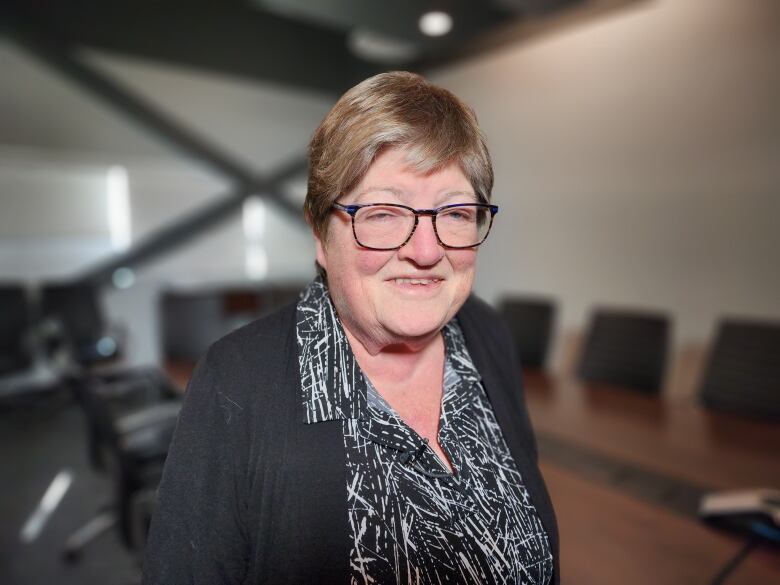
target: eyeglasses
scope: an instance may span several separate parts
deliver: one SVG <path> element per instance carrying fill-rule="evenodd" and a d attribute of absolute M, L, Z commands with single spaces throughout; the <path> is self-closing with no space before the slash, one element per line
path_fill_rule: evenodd
<path fill-rule="evenodd" d="M 415 209 L 404 205 L 388 203 L 342 205 L 334 202 L 334 208 L 345 212 L 351 216 L 354 238 L 361 247 L 374 250 L 395 250 L 404 246 L 411 238 L 419 222 L 419 216 L 430 216 L 438 242 L 444 247 L 459 249 L 476 247 L 485 241 L 491 228 L 494 216 L 498 211 L 498 206 L 478 203 L 464 203 L 452 204 L 433 209 Z"/>

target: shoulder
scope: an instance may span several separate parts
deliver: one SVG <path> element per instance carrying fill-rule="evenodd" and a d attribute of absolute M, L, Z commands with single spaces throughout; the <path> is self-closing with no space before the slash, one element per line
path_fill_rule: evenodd
<path fill-rule="evenodd" d="M 494 321 L 500 321 L 500 317 L 493 307 L 475 294 L 471 294 L 461 308 L 458 316 L 466 315 L 470 318 L 481 319 L 487 319 L 489 322 Z"/>
<path fill-rule="evenodd" d="M 504 345 L 512 338 L 503 319 L 493 307 L 473 293 L 468 298 L 456 316 L 467 339 L 479 338 L 483 341 L 488 341 L 495 344 Z"/>
<path fill-rule="evenodd" d="M 266 316 L 251 322 L 222 337 L 211 345 L 206 355 L 212 358 L 229 359 L 233 357 L 244 357 L 249 354 L 257 358 L 257 351 L 263 349 L 262 353 L 284 351 L 285 347 L 280 341 L 294 339 L 295 335 L 296 313 L 297 302 L 293 302 Z"/>
<path fill-rule="evenodd" d="M 232 332 L 213 343 L 199 361 L 191 382 L 215 390 L 239 404 L 252 400 L 265 388 L 279 385 L 281 379 L 289 379 L 291 363 L 297 363 L 295 335 L 296 313 L 296 303 L 292 302 L 273 313 L 252 322 Z"/>
<path fill-rule="evenodd" d="M 483 375 L 488 370 L 506 375 L 507 379 L 514 378 L 517 373 L 514 367 L 516 352 L 514 346 L 514 340 L 504 320 L 496 310 L 483 300 L 472 294 L 467 300 L 457 315 L 457 318 L 469 351 L 475 364 Z"/>

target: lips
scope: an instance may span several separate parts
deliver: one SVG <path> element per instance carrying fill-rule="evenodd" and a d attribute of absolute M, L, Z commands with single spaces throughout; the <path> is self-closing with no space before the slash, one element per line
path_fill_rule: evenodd
<path fill-rule="evenodd" d="M 402 285 L 428 285 L 435 284 L 442 281 L 442 279 L 433 277 L 435 278 L 397 278 L 392 280 L 397 284 Z"/>

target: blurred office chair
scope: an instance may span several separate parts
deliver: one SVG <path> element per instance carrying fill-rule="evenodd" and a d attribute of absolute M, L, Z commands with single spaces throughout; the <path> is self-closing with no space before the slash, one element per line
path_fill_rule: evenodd
<path fill-rule="evenodd" d="M 143 559 L 152 519 L 158 503 L 157 496 L 157 485 L 153 485 L 140 491 L 132 498 L 130 514 L 131 524 L 130 528 L 132 536 L 134 551 L 139 558 Z"/>
<path fill-rule="evenodd" d="M 85 415 L 87 434 L 87 448 L 90 462 L 95 469 L 109 471 L 114 488 L 110 504 L 103 506 L 93 518 L 67 539 L 64 552 L 67 559 L 76 559 L 87 544 L 115 524 L 119 527 L 123 542 L 129 547 L 134 545 L 131 515 L 134 495 L 158 480 L 181 405 L 177 389 L 158 368 L 99 367 L 120 356 L 120 337 L 108 329 L 98 299 L 98 291 L 95 287 L 78 284 L 51 284 L 41 288 L 40 301 L 41 316 L 50 331 L 49 340 L 51 353 L 65 365 L 65 381 Z"/>
<path fill-rule="evenodd" d="M 68 380 L 70 387 L 87 420 L 88 427 L 94 430 L 101 453 L 100 460 L 104 462 L 112 481 L 113 496 L 110 502 L 100 507 L 96 515 L 69 537 L 65 544 L 64 553 L 66 560 L 76 560 L 89 543 L 113 526 L 117 526 L 123 543 L 131 550 L 144 543 L 139 540 L 138 528 L 139 522 L 134 517 L 139 507 L 136 498 L 149 498 L 147 491 L 156 489 L 162 475 L 162 470 L 181 406 L 181 402 L 177 400 L 164 401 L 135 409 L 128 409 L 126 404 L 118 405 L 115 390 L 111 388 L 111 384 L 98 378 L 85 377 Z"/>
<path fill-rule="evenodd" d="M 44 332 L 37 322 L 35 316 L 34 304 L 23 284 L 9 283 L 0 285 L 0 401 L 0 407 L 31 406 L 51 405 L 52 392 L 59 390 L 60 374 L 58 366 L 47 360 L 41 348 Z"/>
<path fill-rule="evenodd" d="M 499 304 L 499 312 L 503 317 L 513 336 L 516 345 L 518 362 L 523 366 L 534 369 L 543 369 L 547 358 L 555 313 L 555 303 L 550 299 L 535 297 L 506 297 Z"/>
<path fill-rule="evenodd" d="M 670 322 L 666 314 L 619 310 L 601 309 L 594 313 L 589 324 L 577 373 L 578 377 L 588 382 L 601 383 L 628 388 L 651 394 L 660 392 L 665 371 L 670 333 Z"/>
<path fill-rule="evenodd" d="M 21 372 L 32 366 L 33 356 L 29 341 L 29 331 L 31 324 L 31 318 L 30 309 L 25 290 L 21 285 L 6 284 L 0 286 L 0 376 Z"/>
<path fill-rule="evenodd" d="M 289 283 L 281 285 L 277 285 L 270 288 L 270 295 L 271 299 L 270 303 L 269 310 L 264 312 L 261 316 L 284 306 L 299 299 L 300 295 L 307 285 L 306 283 Z"/>
<path fill-rule="evenodd" d="M 162 291 L 159 300 L 160 331 L 162 353 L 165 360 L 182 361 L 194 363 L 212 343 L 230 331 L 230 324 L 226 324 L 225 303 L 219 293 L 209 290 L 184 291 L 183 290 Z"/>
<path fill-rule="evenodd" d="M 147 417 L 155 420 L 155 409 L 164 412 L 170 409 L 177 411 L 183 395 L 162 369 L 151 367 L 149 368 L 119 369 L 106 370 L 98 373 L 86 372 L 75 378 L 100 389 L 100 398 L 109 404 L 114 416 L 147 412 Z M 90 464 L 97 470 L 104 469 L 106 444 L 113 436 L 102 427 L 99 418 L 87 416 L 87 445 Z M 83 407 L 83 401 L 74 393 L 78 403 Z"/>
<path fill-rule="evenodd" d="M 732 319 L 724 319 L 719 324 L 715 340 L 705 370 L 700 392 L 701 401 L 709 408 L 757 417 L 780 419 L 780 322 L 766 322 Z"/>
<path fill-rule="evenodd" d="M 156 367 L 129 367 L 117 362 L 120 357 L 124 335 L 117 328 L 108 326 L 101 307 L 98 287 L 75 283 L 46 284 L 40 291 L 40 314 L 45 340 L 49 347 L 49 352 L 71 376 L 98 379 L 112 389 L 115 398 L 141 398 L 144 404 L 177 397 L 178 393 L 165 375 Z"/>
<path fill-rule="evenodd" d="M 161 346 L 166 360 L 186 362 L 195 362 L 213 342 L 237 328 L 266 315 L 297 298 L 306 284 L 288 283 L 283 285 L 265 285 L 260 288 L 255 287 L 228 289 L 178 290 L 162 291 L 159 302 Z"/>
<path fill-rule="evenodd" d="M 42 287 L 40 295 L 40 317 L 63 336 L 59 341 L 68 343 L 70 359 L 82 366 L 92 366 L 118 358 L 120 343 L 118 332 L 109 330 L 105 321 L 99 302 L 97 288 L 88 284 L 49 284 Z M 55 340 L 56 335 L 50 337 Z"/>

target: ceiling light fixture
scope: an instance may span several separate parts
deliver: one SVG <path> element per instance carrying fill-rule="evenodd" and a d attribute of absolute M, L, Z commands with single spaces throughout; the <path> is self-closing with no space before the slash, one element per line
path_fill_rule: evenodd
<path fill-rule="evenodd" d="M 425 35 L 434 37 L 443 36 L 451 31 L 453 23 L 453 19 L 448 13 L 441 11 L 432 11 L 424 14 L 420 17 L 419 24 L 419 28 Z"/>
<path fill-rule="evenodd" d="M 354 28 L 347 37 L 347 45 L 353 54 L 364 60 L 386 66 L 398 66 L 414 59 L 418 54 L 418 46 L 410 41 L 385 35 L 363 28 Z"/>

